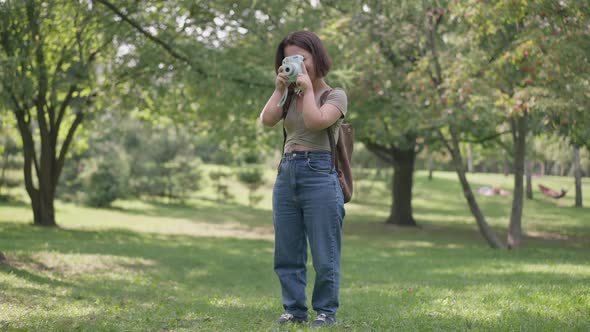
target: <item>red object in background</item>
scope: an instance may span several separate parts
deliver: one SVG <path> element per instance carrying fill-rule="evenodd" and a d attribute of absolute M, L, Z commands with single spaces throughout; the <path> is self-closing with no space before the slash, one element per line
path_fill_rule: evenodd
<path fill-rule="evenodd" d="M 538 184 L 539 188 L 544 195 L 555 199 L 558 199 L 565 196 L 567 192 L 568 191 L 566 191 L 562 189 L 560 193 L 547 187 L 542 185 L 543 184 Z"/>

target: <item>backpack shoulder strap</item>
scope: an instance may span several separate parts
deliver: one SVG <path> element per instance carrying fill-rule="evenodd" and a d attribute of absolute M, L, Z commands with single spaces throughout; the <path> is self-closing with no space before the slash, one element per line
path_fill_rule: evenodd
<path fill-rule="evenodd" d="M 337 149 L 336 148 L 336 144 L 335 140 L 334 135 L 335 134 L 331 133 L 332 126 L 331 126 L 326 129 L 326 130 L 330 144 L 332 159 L 332 163 L 336 170 L 337 172 L 339 168 L 339 163 L 336 154 Z"/>
<path fill-rule="evenodd" d="M 289 92 L 285 103 L 283 106 L 282 114 L 283 124 L 283 135 L 284 137 L 283 144 L 281 152 L 281 156 L 284 152 L 285 145 L 286 143 L 287 135 L 285 127 L 285 120 L 293 98 L 293 93 Z"/>
<path fill-rule="evenodd" d="M 335 137 L 334 139 L 335 132 L 333 132 L 333 125 L 326 128 L 326 133 L 327 133 L 330 144 L 331 153 L 332 157 L 332 163 L 336 170 L 338 170 L 339 166 L 339 164 L 336 155 L 336 146 Z M 320 108 L 326 101 L 329 94 L 334 90 L 331 88 L 329 89 L 323 93 L 320 99 Z"/>

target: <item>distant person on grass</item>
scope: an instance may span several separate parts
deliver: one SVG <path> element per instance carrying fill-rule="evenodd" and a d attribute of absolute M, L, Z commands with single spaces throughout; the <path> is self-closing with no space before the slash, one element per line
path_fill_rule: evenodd
<path fill-rule="evenodd" d="M 307 239 L 310 245 L 316 277 L 311 307 L 318 313 L 311 326 L 333 325 L 336 321 L 336 312 L 339 306 L 341 239 L 342 222 L 345 215 L 343 195 L 331 158 L 330 145 L 326 130 L 337 134 L 347 110 L 347 97 L 343 89 L 332 89 L 324 79 L 330 69 L 331 59 L 317 35 L 307 31 L 289 33 L 279 44 L 275 56 L 275 68 L 277 73 L 274 91 L 260 114 L 261 123 L 272 128 L 283 118 L 286 135 L 282 158 L 273 191 L 273 219 L 275 231 L 275 244 L 274 267 L 282 286 L 282 300 L 285 311 L 276 322 L 281 324 L 289 322 L 299 323 L 308 322 L 308 309 L 306 299 L 306 285 Z"/>

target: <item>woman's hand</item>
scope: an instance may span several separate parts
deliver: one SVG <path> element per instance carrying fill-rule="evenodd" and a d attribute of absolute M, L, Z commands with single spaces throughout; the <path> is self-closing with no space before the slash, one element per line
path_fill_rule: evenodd
<path fill-rule="evenodd" d="M 302 63 L 302 66 L 303 72 L 298 75 L 297 78 L 297 82 L 296 80 L 297 85 L 304 93 L 309 90 L 313 89 L 312 83 L 307 71 L 305 64 L 306 63 Z"/>
<path fill-rule="evenodd" d="M 276 89 L 281 92 L 285 90 L 285 89 L 288 85 L 287 80 L 287 76 L 283 69 L 283 66 L 280 66 L 278 72 L 275 82 Z"/>

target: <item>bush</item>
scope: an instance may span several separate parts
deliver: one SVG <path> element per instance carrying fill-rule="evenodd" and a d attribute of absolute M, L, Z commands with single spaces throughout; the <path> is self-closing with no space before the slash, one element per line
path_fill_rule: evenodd
<path fill-rule="evenodd" d="M 94 172 L 89 176 L 87 184 L 85 187 L 86 197 L 86 203 L 91 206 L 98 207 L 108 207 L 117 199 L 122 197 L 124 193 L 124 181 L 119 170 L 118 170 L 110 164 L 102 163 L 95 172 Z"/>
<path fill-rule="evenodd" d="M 3 193 L 4 188 L 14 188 L 22 185 L 22 177 L 15 177 L 14 174 L 22 172 L 23 160 L 22 152 L 13 138 L 7 134 L 0 134 L 0 196 L 4 197 L 3 200 L 7 200 L 8 196 Z"/>
<path fill-rule="evenodd" d="M 131 172 L 129 184 L 132 191 L 138 197 L 142 196 L 163 197 L 184 200 L 193 192 L 200 189 L 201 171 L 199 167 L 200 159 L 195 156 L 193 146 L 181 136 L 172 134 L 164 130 L 153 133 L 153 137 L 138 141 L 139 146 L 128 149 L 131 160 Z"/>
<path fill-rule="evenodd" d="M 260 187 L 265 183 L 262 170 L 258 168 L 247 168 L 238 172 L 238 180 L 247 186 L 249 193 L 249 203 L 250 207 L 251 207 L 258 203 L 262 198 L 262 196 L 256 194 L 256 190 Z"/>
<path fill-rule="evenodd" d="M 57 188 L 56 196 L 60 199 L 67 202 L 74 202 L 81 203 L 85 200 L 84 187 L 84 164 L 78 155 L 74 155 L 68 162 L 66 162 L 62 171 Z M 91 160 L 85 160 L 86 163 Z"/>
<path fill-rule="evenodd" d="M 150 125 L 131 118 L 109 113 L 111 115 L 99 118 L 90 134 L 84 151 L 74 151 L 64 168 L 58 189 L 58 194 L 61 199 L 85 203 L 95 206 L 109 206 L 116 198 L 131 197 L 164 197 L 170 200 L 175 199 L 184 200 L 193 192 L 200 189 L 202 174 L 199 166 L 201 162 L 197 155 L 193 137 L 184 128 L 164 124 Z"/>
<path fill-rule="evenodd" d="M 229 191 L 229 187 L 226 182 L 226 180 L 231 174 L 221 171 L 214 171 L 209 173 L 209 177 L 214 183 L 214 187 L 217 194 L 217 201 L 227 201 L 232 200 L 233 196 Z"/>
<path fill-rule="evenodd" d="M 115 146 L 111 146 L 95 157 L 93 165 L 87 168 L 88 172 L 84 174 L 83 189 L 85 195 L 84 202 L 90 206 L 99 207 L 108 207 L 117 199 L 125 197 L 128 191 L 127 185 L 129 174 L 129 167 L 125 152 Z"/>
<path fill-rule="evenodd" d="M 173 160 L 164 164 L 162 168 L 164 187 L 165 189 L 164 196 L 170 199 L 179 199 L 183 202 L 189 196 L 191 192 L 196 191 L 200 189 L 200 182 L 202 177 L 200 168 L 199 167 L 199 161 L 193 157 L 194 158 L 188 158 L 181 154 L 176 156 Z"/>

